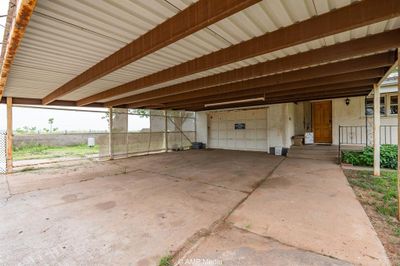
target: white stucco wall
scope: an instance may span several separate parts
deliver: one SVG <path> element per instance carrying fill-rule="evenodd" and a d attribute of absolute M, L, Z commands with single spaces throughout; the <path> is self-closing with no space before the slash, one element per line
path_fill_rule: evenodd
<path fill-rule="evenodd" d="M 279 104 L 268 106 L 267 111 L 267 116 L 265 120 L 258 120 L 257 123 L 262 124 L 267 126 L 267 136 L 268 148 L 278 146 L 286 147 L 290 147 L 292 142 L 291 137 L 295 134 L 296 130 L 296 115 L 299 107 L 291 102 L 287 104 Z M 196 122 L 197 137 L 197 141 L 202 142 L 208 144 L 210 143 L 208 139 L 209 137 L 210 123 L 208 115 L 214 113 L 211 111 L 209 112 L 198 112 Z M 238 117 L 240 117 L 240 111 L 235 112 Z M 245 108 L 244 110 L 241 112 L 245 112 Z"/>
<path fill-rule="evenodd" d="M 293 116 L 294 128 L 294 135 L 300 135 L 304 134 L 304 105 L 301 101 L 300 103 L 294 104 L 293 103 L 294 112 Z"/>
<path fill-rule="evenodd" d="M 279 104 L 268 106 L 267 117 L 267 128 L 268 148 L 277 146 L 290 147 L 292 143 L 291 137 L 295 135 L 304 134 L 305 130 L 305 103 L 301 102 L 296 104 L 295 103 Z M 365 126 L 366 121 L 364 112 L 365 108 L 364 103 L 365 97 L 350 97 L 350 105 L 346 105 L 345 100 L 347 98 L 332 99 L 332 136 L 333 144 L 338 144 L 339 132 L 339 125 L 346 126 Z M 208 143 L 208 133 L 209 127 L 207 119 L 208 112 L 197 112 L 197 141 Z M 381 117 L 381 125 L 397 125 L 397 115 L 385 115 Z M 372 127 L 372 118 L 368 116 L 368 124 L 370 130 Z"/>
<path fill-rule="evenodd" d="M 208 140 L 208 127 L 207 116 L 207 112 L 197 112 L 196 115 L 196 141 L 199 142 L 205 143 L 207 146 Z"/>
<path fill-rule="evenodd" d="M 346 98 L 332 99 L 332 125 L 333 144 L 338 144 L 339 134 L 339 125 L 344 126 L 365 126 L 366 122 L 365 111 L 365 97 L 351 97 L 349 106 L 345 102 Z M 381 125 L 397 125 L 397 115 L 391 115 L 387 114 L 381 116 Z M 367 118 L 368 127 L 372 130 L 373 122 L 372 116 Z M 386 109 L 387 111 L 390 105 L 386 104 Z M 385 102 L 388 103 L 388 98 Z M 387 95 L 386 93 L 381 95 Z"/>

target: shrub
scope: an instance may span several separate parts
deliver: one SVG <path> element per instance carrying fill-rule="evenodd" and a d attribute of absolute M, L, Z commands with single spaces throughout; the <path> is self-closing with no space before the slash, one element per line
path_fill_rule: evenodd
<path fill-rule="evenodd" d="M 344 151 L 342 154 L 342 162 L 351 164 L 357 166 L 373 166 L 373 147 L 367 147 L 360 151 Z M 387 145 L 381 145 L 380 154 L 380 164 L 382 168 L 397 169 L 397 145 L 391 145 L 385 144 Z"/>

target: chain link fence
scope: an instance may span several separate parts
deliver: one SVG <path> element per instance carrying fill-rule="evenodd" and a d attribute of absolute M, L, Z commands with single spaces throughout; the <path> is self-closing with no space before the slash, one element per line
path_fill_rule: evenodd
<path fill-rule="evenodd" d="M 6 167 L 7 159 L 7 153 L 6 148 L 7 150 L 6 143 L 7 143 L 6 141 L 7 135 L 5 131 L 0 131 L 0 173 L 6 173 L 7 171 Z"/>

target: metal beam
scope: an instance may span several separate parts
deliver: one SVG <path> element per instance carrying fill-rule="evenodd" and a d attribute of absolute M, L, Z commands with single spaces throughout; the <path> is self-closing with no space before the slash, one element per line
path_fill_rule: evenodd
<path fill-rule="evenodd" d="M 29 22 L 32 15 L 37 2 L 36 0 L 22 0 L 19 5 L 15 22 L 12 26 L 12 30 L 10 39 L 8 41 L 4 57 L 2 64 L 0 76 L 0 101 L 3 95 L 5 87 L 11 67 L 13 63 L 17 50 L 23 38 L 24 34 Z"/>
<path fill-rule="evenodd" d="M 397 59 L 393 64 L 387 71 L 385 74 L 380 80 L 377 85 L 379 86 L 383 85 L 382 84 L 386 79 L 389 75 L 389 74 L 393 72 L 397 66 L 399 62 L 399 61 L 398 57 Z"/>
<path fill-rule="evenodd" d="M 371 86 L 377 79 L 369 79 L 367 80 L 362 80 L 353 82 L 341 83 L 337 84 L 320 86 L 312 87 L 307 87 L 285 90 L 275 92 L 266 94 L 260 93 L 256 93 L 245 95 L 230 94 L 226 95 L 220 95 L 220 97 L 206 97 L 197 99 L 193 101 L 185 101 L 166 104 L 164 108 L 178 108 L 191 106 L 205 104 L 214 103 L 232 100 L 240 100 L 259 97 L 265 97 L 265 100 L 276 97 L 283 97 L 287 98 L 294 97 L 301 94 L 308 93 L 322 93 L 329 97 L 328 93 L 347 92 L 346 89 L 352 91 L 356 88 Z"/>
<path fill-rule="evenodd" d="M 298 95 L 306 93 L 322 93 L 328 97 L 329 97 L 329 93 L 347 92 L 346 89 L 351 91 L 361 87 L 364 88 L 367 86 L 371 87 L 373 83 L 377 81 L 377 79 L 367 79 L 358 81 L 334 84 L 312 87 L 301 87 L 293 89 L 284 90 L 266 94 L 260 92 L 246 95 L 237 95 L 235 92 L 234 94 L 222 95 L 216 99 L 209 97 L 208 99 L 204 98 L 200 100 L 191 102 L 192 101 L 184 101 L 176 103 L 166 104 L 165 108 L 181 108 L 211 103 L 220 102 L 226 101 L 234 99 L 246 99 L 258 97 L 264 97 L 266 101 L 271 98 L 277 97 L 288 98 L 295 97 Z"/>
<path fill-rule="evenodd" d="M 372 78 L 380 78 L 385 72 L 387 68 L 380 68 L 378 69 L 373 69 L 365 70 L 353 73 L 348 73 L 312 79 L 307 79 L 308 75 L 305 75 L 303 80 L 286 83 L 283 79 L 281 84 L 273 85 L 274 77 L 265 77 L 232 84 L 227 84 L 187 93 L 170 96 L 158 99 L 151 100 L 146 103 L 150 104 L 174 102 L 187 100 L 189 101 L 194 98 L 205 97 L 209 97 L 209 99 L 216 95 L 222 95 L 220 94 L 228 95 L 233 93 L 238 96 L 244 96 L 258 94 L 268 94 L 273 92 L 291 89 L 310 87 L 339 83 L 362 80 Z M 128 105 L 132 108 L 139 107 L 147 104 L 138 103 Z M 302 73 L 307 71 L 298 71 Z"/>
<path fill-rule="evenodd" d="M 395 61 L 396 52 L 390 52 L 388 53 L 380 54 L 354 59 L 312 67 L 305 69 L 282 73 L 265 77 L 233 83 L 205 89 L 204 90 L 210 90 L 212 91 L 221 87 L 226 87 L 233 90 L 237 87 L 245 89 L 246 87 L 253 88 L 263 86 L 276 85 L 315 78 L 323 77 L 352 72 L 356 72 L 380 67 L 389 66 Z M 188 98 L 192 98 L 198 93 L 203 93 L 201 89 L 196 91 L 188 92 L 176 95 L 174 94 L 168 96 L 141 101 L 130 104 L 131 108 L 154 104 L 176 101 L 183 95 L 192 96 Z"/>
<path fill-rule="evenodd" d="M 256 3 L 261 0 L 225 0 L 221 1 L 209 0 L 200 0 L 159 25 L 93 66 L 55 90 L 43 99 L 43 103 L 47 104 L 66 94 L 71 92 L 120 68 L 173 43 L 197 31 Z"/>
<path fill-rule="evenodd" d="M 172 80 L 203 71 L 228 64 L 275 51 L 338 33 L 392 18 L 400 15 L 400 2 L 397 0 L 364 0 L 309 19 L 240 43 L 204 56 L 189 61 L 133 81 L 124 84 L 94 95 L 90 96 L 78 101 L 78 105 L 83 105 L 100 100 L 131 92 L 142 88 Z"/>
<path fill-rule="evenodd" d="M 25 98 L 13 98 L 13 104 L 16 105 L 43 105 L 41 99 Z M 57 100 L 53 102 L 48 105 L 55 106 L 75 106 L 76 108 L 76 102 L 74 101 Z M 92 103 L 84 107 L 104 107 L 104 104 L 102 103 Z M 5 100 L 4 98 L 0 100 L 0 103 L 6 103 L 6 98 Z"/>
<path fill-rule="evenodd" d="M 261 105 L 263 106 L 275 104 L 294 102 L 317 100 L 331 99 L 347 97 L 349 95 L 337 94 L 335 95 L 331 95 L 331 97 L 321 96 L 308 96 L 286 99 L 279 99 L 268 102 L 264 101 L 255 102 L 251 102 L 239 104 L 233 104 L 217 106 L 209 107 L 192 107 L 185 110 L 192 111 L 198 111 L 215 110 L 219 109 L 232 108 L 245 107 Z M 369 92 L 370 88 L 363 88 L 365 89 L 359 92 L 356 92 L 350 96 L 348 97 L 354 97 L 366 95 Z"/>
<path fill-rule="evenodd" d="M 313 50 L 257 64 L 194 80 L 148 92 L 119 99 L 107 102 L 106 106 L 117 106 L 123 104 L 132 103 L 162 97 L 194 90 L 218 85 L 272 74 L 310 66 L 327 63 L 333 61 L 345 59 L 388 50 L 400 46 L 400 29 L 370 36 Z M 78 101 L 78 105 L 82 105 L 86 101 Z"/>

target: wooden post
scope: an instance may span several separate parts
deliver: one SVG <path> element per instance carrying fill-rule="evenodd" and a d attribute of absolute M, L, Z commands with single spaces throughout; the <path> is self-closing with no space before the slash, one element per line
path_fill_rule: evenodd
<path fill-rule="evenodd" d="M 110 160 L 112 160 L 114 159 L 113 146 L 112 130 L 113 128 L 113 109 L 111 106 L 109 109 L 109 154 Z"/>
<path fill-rule="evenodd" d="M 400 155 L 400 113 L 398 108 L 398 115 L 397 113 L 398 121 L 397 133 L 398 135 L 398 140 L 397 145 L 398 143 L 398 156 L 397 183 L 397 190 L 398 206 L 398 210 L 397 217 L 400 222 Z M 398 71 L 398 85 L 397 100 L 398 106 L 400 102 L 400 59 L 399 61 L 400 55 L 400 48 L 397 49 L 398 55 L 398 59 L 397 63 Z"/>
<path fill-rule="evenodd" d="M 13 155 L 12 157 L 13 149 L 13 135 L 12 106 L 12 99 L 11 97 L 7 97 L 7 144 L 6 142 L 7 150 L 6 165 L 7 173 L 11 173 L 13 169 Z"/>
<path fill-rule="evenodd" d="M 168 125 L 167 110 L 164 110 L 165 122 L 165 129 L 164 133 L 165 132 L 164 136 L 165 152 L 168 152 Z"/>
<path fill-rule="evenodd" d="M 374 176 L 380 176 L 380 87 L 376 84 L 374 84 L 374 124 L 373 128 L 374 140 Z"/>

